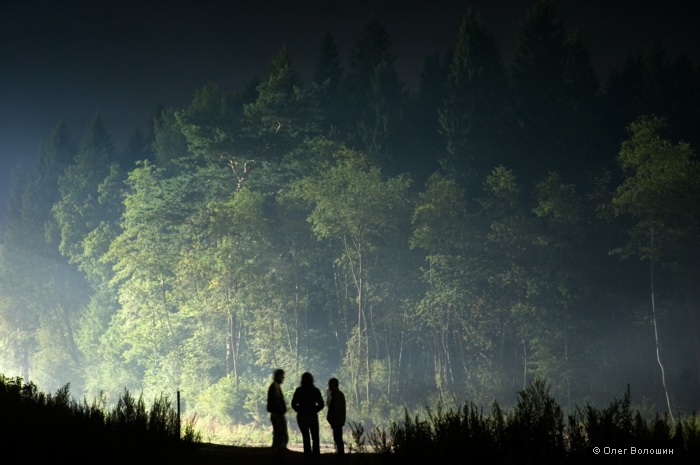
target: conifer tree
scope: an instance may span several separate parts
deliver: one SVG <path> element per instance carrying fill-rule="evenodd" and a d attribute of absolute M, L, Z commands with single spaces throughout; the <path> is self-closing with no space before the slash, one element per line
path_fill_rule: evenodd
<path fill-rule="evenodd" d="M 301 140 L 302 136 L 318 134 L 320 127 L 319 99 L 313 94 L 318 89 L 313 87 L 309 90 L 304 89 L 296 71 L 292 68 L 290 51 L 284 46 L 272 60 L 268 78 L 257 87 L 258 95 L 256 101 L 243 106 L 245 136 L 251 139 L 252 146 L 251 151 L 256 158 L 271 159 L 279 158 Z"/>
<path fill-rule="evenodd" d="M 174 161 L 189 154 L 187 143 L 187 139 L 182 131 L 182 127 L 178 121 L 176 115 L 175 110 L 162 108 L 153 119 L 153 128 L 154 136 L 152 148 L 154 155 L 155 161 L 159 166 L 173 170 L 175 169 Z"/>
<path fill-rule="evenodd" d="M 321 118 L 321 124 L 327 133 L 332 127 L 337 129 L 342 122 L 342 117 L 338 114 L 341 110 L 342 104 L 341 86 L 343 75 L 343 70 L 340 62 L 338 49 L 333 36 L 330 32 L 326 32 L 323 36 L 319 45 L 314 68 L 313 77 L 313 84 L 320 87 L 319 91 Z"/>
<path fill-rule="evenodd" d="M 347 107 L 345 114 L 347 121 L 347 140 L 354 146 L 366 153 L 381 165 L 390 162 L 398 156 L 396 147 L 404 131 L 404 117 L 406 102 L 406 96 L 394 66 L 396 56 L 391 50 L 392 42 L 386 30 L 374 17 L 364 26 L 360 38 L 354 43 L 349 56 L 350 68 L 346 79 Z"/>
<path fill-rule="evenodd" d="M 506 124 L 506 88 L 505 71 L 493 37 L 486 29 L 477 12 L 470 10 L 462 21 L 457 42 L 446 85 L 446 97 L 440 109 L 440 122 L 441 132 L 446 142 L 447 157 L 441 160 L 442 167 L 454 174 L 465 176 L 483 175 L 500 162 L 503 150 L 501 142 Z"/>
<path fill-rule="evenodd" d="M 320 85 L 329 81 L 329 92 L 332 96 L 337 92 L 342 78 L 343 72 L 339 57 L 339 51 L 334 38 L 331 32 L 327 30 L 324 34 L 318 47 L 313 74 L 313 82 Z"/>
<path fill-rule="evenodd" d="M 596 127 L 592 125 L 592 119 L 598 115 L 591 109 L 598 90 L 597 78 L 590 64 L 588 52 L 576 35 L 568 36 L 551 0 L 537 0 L 529 10 L 525 19 L 520 25 L 511 76 L 514 96 L 514 117 L 517 125 L 516 140 L 520 147 L 518 168 L 528 176 L 551 169 L 568 174 L 578 174 L 590 155 L 588 148 L 591 140 L 596 140 Z M 580 126 L 587 127 L 586 137 L 581 135 Z"/>
<path fill-rule="evenodd" d="M 58 250 L 91 279 L 99 280 L 98 276 L 105 271 L 99 259 L 115 233 L 120 212 L 118 193 L 109 190 L 113 186 L 119 185 L 117 179 L 121 176 L 116 162 L 111 136 L 106 128 L 100 115 L 96 115 L 89 127 L 81 149 L 75 157 L 74 163 L 66 167 L 59 180 L 59 189 L 60 197 L 53 207 L 53 214 L 59 239 Z"/>
<path fill-rule="evenodd" d="M 377 84 L 395 73 L 393 66 L 396 56 L 391 50 L 392 42 L 385 27 L 374 17 L 364 26 L 360 36 L 353 45 L 349 58 L 349 70 L 345 81 L 346 97 L 346 108 L 345 115 L 348 140 L 357 147 L 367 148 L 366 144 L 367 128 L 375 126 L 381 116 L 376 114 L 374 106 L 379 98 Z M 381 65 L 383 71 L 376 72 Z"/>

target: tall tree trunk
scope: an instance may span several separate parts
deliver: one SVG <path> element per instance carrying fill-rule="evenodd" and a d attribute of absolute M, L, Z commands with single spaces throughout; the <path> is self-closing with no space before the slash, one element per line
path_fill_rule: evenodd
<path fill-rule="evenodd" d="M 522 339 L 523 361 L 523 381 L 522 388 L 524 391 L 527 387 L 528 360 L 527 359 L 527 347 L 524 324 L 521 328 L 522 334 Z"/>
<path fill-rule="evenodd" d="M 234 323 L 233 318 L 234 320 L 233 312 L 229 309 L 227 316 L 226 339 L 226 374 L 234 374 L 234 378 L 236 378 L 235 370 L 234 343 L 233 329 Z"/>
<path fill-rule="evenodd" d="M 76 346 L 71 322 L 70 320 L 70 316 L 67 309 L 61 305 L 61 313 L 65 327 L 66 341 L 71 357 L 76 364 L 76 366 L 80 366 L 80 352 Z"/>
<path fill-rule="evenodd" d="M 27 383 L 30 381 L 30 377 L 29 350 L 27 341 L 23 338 L 23 322 L 24 318 L 22 315 L 20 325 L 18 325 L 17 330 L 18 340 L 19 344 L 19 352 L 20 368 L 24 382 Z"/>
<path fill-rule="evenodd" d="M 650 259 L 650 292 L 651 296 L 652 318 L 654 330 L 656 350 L 656 357 L 661 373 L 661 379 L 665 395 L 668 410 L 671 421 L 675 423 L 670 401 L 668 390 L 665 377 L 665 372 L 660 353 L 660 345 L 658 332 L 656 311 L 655 304 L 655 290 L 654 285 L 655 281 L 654 270 L 655 261 L 653 255 Z M 651 250 L 654 251 L 654 230 L 652 227 L 651 232 Z"/>

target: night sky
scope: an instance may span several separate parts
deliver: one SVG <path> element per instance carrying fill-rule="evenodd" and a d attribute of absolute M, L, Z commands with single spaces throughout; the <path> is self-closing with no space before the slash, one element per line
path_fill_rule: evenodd
<path fill-rule="evenodd" d="M 138 128 L 145 128 L 157 105 L 186 107 L 196 89 L 213 80 L 225 90 L 239 90 L 254 77 L 265 78 L 271 58 L 284 44 L 290 49 L 294 67 L 308 83 L 319 40 L 326 29 L 333 33 L 344 60 L 364 24 L 374 15 L 386 27 L 394 43 L 397 69 L 409 88 L 415 86 L 424 57 L 435 51 L 444 52 L 455 43 L 460 20 L 469 6 L 476 7 L 495 37 L 506 64 L 512 59 L 518 26 L 532 0 L 421 1 L 409 0 L 266 0 L 194 1 L 0 0 L 0 223 L 4 215 L 10 169 L 20 161 L 29 168 L 41 142 L 61 118 L 66 122 L 78 143 L 91 118 L 99 111 L 112 133 L 117 149 L 122 149 L 129 134 Z M 700 14 L 692 12 L 693 2 L 677 0 L 555 0 L 558 12 L 568 31 L 579 30 L 603 82 L 609 70 L 621 67 L 630 51 L 647 51 L 656 36 L 666 48 L 670 61 L 685 53 L 697 67 L 700 62 Z"/>

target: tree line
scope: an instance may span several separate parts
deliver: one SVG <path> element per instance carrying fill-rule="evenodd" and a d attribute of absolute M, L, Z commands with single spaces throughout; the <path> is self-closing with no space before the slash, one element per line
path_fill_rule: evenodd
<path fill-rule="evenodd" d="M 358 417 L 383 418 L 402 404 L 507 401 L 536 377 L 547 378 L 562 405 L 606 401 L 630 382 L 652 409 L 673 411 L 697 408 L 700 379 L 700 326 L 698 310 L 699 165 L 695 153 L 700 107 L 700 69 L 682 57 L 670 63 L 661 44 L 631 56 L 602 86 L 580 36 L 565 30 L 550 1 L 536 1 L 521 23 L 513 63 L 505 65 L 490 33 L 475 10 L 464 16 L 453 49 L 426 57 L 417 91 L 408 91 L 396 73 L 390 35 L 377 20 L 369 21 L 349 52 L 346 70 L 331 32 L 320 40 L 312 82 L 304 84 L 293 68 L 290 50 L 282 48 L 272 60 L 267 78 L 231 93 L 210 82 L 196 91 L 188 108 L 159 108 L 146 131 L 136 131 L 123 151 L 116 150 L 101 115 L 94 118 L 80 147 L 62 122 L 43 143 L 32 173 L 15 170 L 0 251 L 0 368 L 43 386 L 58 387 L 70 381 L 74 391 L 117 397 L 124 388 L 150 395 L 180 388 L 193 410 L 242 422 L 261 420 L 265 380 L 273 368 L 284 367 L 292 378 L 308 369 L 338 376 Z"/>

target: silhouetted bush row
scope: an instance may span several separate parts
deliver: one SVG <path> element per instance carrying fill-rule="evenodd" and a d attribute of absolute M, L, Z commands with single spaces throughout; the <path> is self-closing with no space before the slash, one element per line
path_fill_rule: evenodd
<path fill-rule="evenodd" d="M 70 398 L 69 384 L 56 391 L 54 395 L 39 392 L 33 383 L 24 383 L 21 378 L 7 378 L 0 373 L 0 442 L 3 446 L 2 456 L 27 463 L 46 463 L 64 460 L 83 463 L 142 463 L 183 458 L 187 456 L 192 444 L 201 441 L 194 429 L 193 421 L 183 424 L 181 436 L 177 413 L 166 397 L 156 398 L 148 411 L 142 396 L 136 399 L 126 389 L 114 407 L 106 410 L 103 399 L 96 399 L 90 404 L 85 400 L 78 402 Z"/>
<path fill-rule="evenodd" d="M 460 463 L 532 464 L 623 463 L 639 460 L 645 455 L 654 455 L 655 463 L 693 463 L 700 454 L 700 416 L 681 418 L 673 422 L 666 416 L 657 416 L 652 420 L 645 419 L 639 412 L 631 409 L 629 388 L 622 399 L 613 401 L 608 407 L 600 410 L 590 406 L 575 409 L 565 422 L 563 411 L 551 395 L 545 382 L 538 379 L 518 394 L 518 402 L 512 410 L 504 411 L 495 401 L 488 416 L 472 402 L 458 410 L 429 410 L 423 418 L 406 414 L 402 422 L 393 422 L 387 431 L 378 427 L 363 435 L 363 425 L 351 425 L 354 448 L 363 450 L 365 441 L 391 462 L 405 464 Z M 657 459 L 657 452 L 661 452 L 662 460 Z"/>

